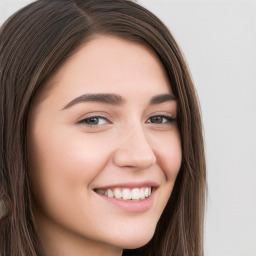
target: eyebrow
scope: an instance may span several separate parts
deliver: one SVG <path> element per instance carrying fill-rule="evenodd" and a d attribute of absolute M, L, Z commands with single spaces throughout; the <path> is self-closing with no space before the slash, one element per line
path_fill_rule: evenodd
<path fill-rule="evenodd" d="M 124 103 L 124 100 L 120 95 L 112 94 L 98 93 L 100 94 L 85 94 L 78 97 L 73 100 L 66 105 L 63 109 L 66 109 L 70 107 L 79 103 L 94 102 L 98 102 L 103 103 L 120 106 L 121 105 Z"/>
<path fill-rule="evenodd" d="M 62 108 L 62 110 L 69 108 L 75 105 L 80 103 L 93 102 L 97 102 L 102 103 L 119 106 L 124 105 L 125 101 L 121 96 L 116 94 L 102 93 L 99 93 L 95 94 L 85 94 L 78 97 L 74 99 Z M 162 94 L 152 97 L 149 103 L 151 105 L 159 104 L 170 101 L 176 101 L 176 97 L 174 95 L 170 94 Z"/>
<path fill-rule="evenodd" d="M 170 101 L 177 101 L 176 97 L 172 94 L 163 94 L 155 96 L 150 100 L 150 103 L 151 105 L 158 104 Z"/>

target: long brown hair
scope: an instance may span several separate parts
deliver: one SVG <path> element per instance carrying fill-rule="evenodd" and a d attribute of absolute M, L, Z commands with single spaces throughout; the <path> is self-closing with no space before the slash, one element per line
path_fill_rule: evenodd
<path fill-rule="evenodd" d="M 154 235 L 151 241 L 141 248 L 130 250 L 124 250 L 123 255 L 176 256 L 203 256 L 203 232 L 206 180 L 206 172 L 200 111 L 196 94 L 188 69 L 178 45 L 165 25 L 149 11 L 134 2 L 127 0 L 39 0 L 25 7 L 16 13 L 5 22 L 0 31 L 0 139 L 1 143 L 0 152 L 0 200 L 3 199 L 8 209 L 8 215 L 0 221 L 0 256 L 29 256 L 39 255 L 39 248 L 31 204 L 31 197 L 27 172 L 26 140 L 28 115 L 33 99 L 45 82 L 78 48 L 95 35 L 100 34 L 112 35 L 129 40 L 139 42 L 153 49 L 163 64 L 168 75 L 173 92 L 178 100 L 178 126 L 181 134 L 182 150 L 182 164 L 170 199 L 159 221 Z"/>

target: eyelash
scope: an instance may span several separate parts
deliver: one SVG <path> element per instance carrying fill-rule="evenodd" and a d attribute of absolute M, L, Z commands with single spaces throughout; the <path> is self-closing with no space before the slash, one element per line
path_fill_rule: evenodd
<path fill-rule="evenodd" d="M 171 116 L 165 115 L 155 115 L 153 116 L 152 116 L 147 120 L 147 123 L 149 123 L 148 120 L 153 119 L 151 118 L 155 118 L 158 117 L 156 118 L 166 119 L 166 121 L 162 123 L 153 123 L 154 124 L 162 124 L 166 125 L 167 124 L 173 123 L 177 120 Z M 150 124 L 151 123 L 153 122 L 151 121 L 153 120 L 151 120 Z"/>
<path fill-rule="evenodd" d="M 176 119 L 171 116 L 167 115 L 163 115 L 159 114 L 160 115 L 154 115 L 148 118 L 146 122 L 146 123 L 157 124 L 163 125 L 167 125 L 176 121 Z M 83 119 L 79 121 L 78 120 L 78 124 L 84 124 L 88 126 L 93 128 L 97 128 L 97 126 L 105 125 L 105 122 L 104 124 L 98 124 L 100 123 L 93 124 L 89 124 L 88 122 L 93 119 L 95 120 L 96 118 L 99 122 L 99 119 L 103 119 L 107 122 L 106 123 L 111 123 L 106 117 L 100 116 L 92 116 Z M 154 118 L 158 118 L 165 119 L 167 120 L 165 122 L 157 123 L 152 122 L 153 117 Z"/>
<path fill-rule="evenodd" d="M 94 119 L 99 119 L 97 120 L 101 119 L 105 119 L 108 123 L 112 123 L 105 117 L 99 116 L 90 116 L 92 117 L 88 117 L 83 119 L 78 122 L 78 124 L 83 124 L 93 127 L 95 127 L 99 125 L 105 125 L 103 124 L 97 124 L 99 123 L 95 124 L 89 124 L 88 121 Z"/>

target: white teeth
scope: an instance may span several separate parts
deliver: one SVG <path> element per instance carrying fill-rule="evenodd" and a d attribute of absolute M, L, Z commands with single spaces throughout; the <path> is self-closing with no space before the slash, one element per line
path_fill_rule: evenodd
<path fill-rule="evenodd" d="M 149 192 L 148 196 L 152 195 L 151 194 L 151 187 L 149 188 Z"/>
<path fill-rule="evenodd" d="M 132 195 L 130 189 L 123 189 L 122 193 L 122 197 L 124 200 L 128 200 L 132 199 Z"/>
<path fill-rule="evenodd" d="M 141 188 L 140 191 L 140 199 L 145 199 L 145 193 L 143 188 Z"/>
<path fill-rule="evenodd" d="M 137 200 L 140 199 L 140 192 L 139 188 L 136 188 L 132 189 L 132 198 L 133 200 Z"/>
<path fill-rule="evenodd" d="M 108 189 L 107 192 L 107 196 L 113 198 L 114 196 L 114 195 L 111 189 Z"/>
<path fill-rule="evenodd" d="M 144 194 L 145 192 L 145 197 L 148 197 L 149 195 L 149 188 L 147 188 L 149 187 L 145 188 Z"/>
<path fill-rule="evenodd" d="M 114 191 L 114 194 L 115 198 L 119 199 L 122 198 L 122 194 L 121 190 L 116 188 Z"/>
<path fill-rule="evenodd" d="M 151 187 L 144 187 L 142 188 L 132 188 L 134 189 L 124 188 L 106 189 L 107 190 L 100 189 L 96 189 L 95 192 L 99 193 L 99 194 L 107 196 L 107 197 L 120 199 L 127 200 L 142 200 L 150 196 L 151 194 Z"/>

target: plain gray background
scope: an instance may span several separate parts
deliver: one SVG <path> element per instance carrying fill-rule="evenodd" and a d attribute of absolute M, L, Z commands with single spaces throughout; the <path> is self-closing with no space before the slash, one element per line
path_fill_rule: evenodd
<path fill-rule="evenodd" d="M 205 256 L 256 256 L 256 117 L 256 0 L 252 1 L 243 0 L 237 1 L 228 0 L 216 1 L 204 0 L 200 1 L 146 0 L 137 1 L 152 11 L 165 22 L 175 37 L 182 49 L 189 65 L 200 99 L 204 124 L 208 174 L 208 186 L 209 192 L 206 212 L 205 231 Z M 27 0 L 0 0 L 0 25 L 11 14 L 16 10 L 31 1 Z"/>

